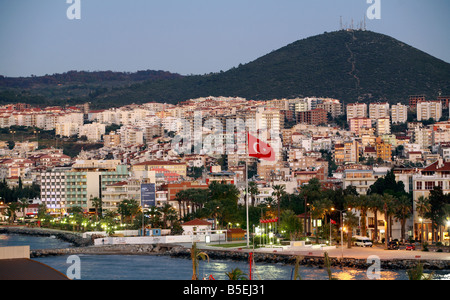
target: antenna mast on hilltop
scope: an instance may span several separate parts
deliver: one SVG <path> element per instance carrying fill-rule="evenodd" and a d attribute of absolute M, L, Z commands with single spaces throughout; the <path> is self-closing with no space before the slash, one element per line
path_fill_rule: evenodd
<path fill-rule="evenodd" d="M 341 30 L 345 29 L 343 27 L 343 19 L 341 15 L 340 18 L 340 30 Z"/>

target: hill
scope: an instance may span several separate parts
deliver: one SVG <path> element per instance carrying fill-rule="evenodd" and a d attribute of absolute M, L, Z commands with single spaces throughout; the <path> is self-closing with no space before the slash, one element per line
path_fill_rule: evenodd
<path fill-rule="evenodd" d="M 339 98 L 346 103 L 359 101 L 363 102 L 386 101 L 392 103 L 407 102 L 409 95 L 422 94 L 433 100 L 440 94 L 450 94 L 450 64 L 443 61 L 388 36 L 368 31 L 338 31 L 323 34 L 297 41 L 247 64 L 236 67 L 224 72 L 190 76 L 175 76 L 171 78 L 158 78 L 118 87 L 112 87 L 86 98 L 76 99 L 81 102 L 88 100 L 95 106 L 100 107 L 118 106 L 130 103 L 143 103 L 152 101 L 174 103 L 188 99 L 207 96 L 238 96 L 250 99 L 265 100 L 277 98 L 289 98 L 311 96 Z M 31 88 L 30 95 L 36 95 Z"/>

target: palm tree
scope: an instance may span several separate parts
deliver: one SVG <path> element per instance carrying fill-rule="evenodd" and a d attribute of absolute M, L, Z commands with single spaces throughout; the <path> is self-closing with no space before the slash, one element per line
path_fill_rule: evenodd
<path fill-rule="evenodd" d="M 416 210 L 420 218 L 425 218 L 425 214 L 426 216 L 431 210 L 431 206 L 429 202 L 429 199 L 424 197 L 425 196 L 420 196 L 416 202 Z M 423 227 L 421 223 L 421 228 L 420 239 L 422 242 L 423 238 Z"/>
<path fill-rule="evenodd" d="M 277 205 L 277 212 L 278 224 L 279 226 L 280 218 L 280 211 L 281 197 L 285 192 L 285 186 L 283 185 L 274 185 L 273 188 L 274 192 L 271 194 L 276 197 Z"/>
<path fill-rule="evenodd" d="M 367 223 L 366 221 L 367 217 L 367 213 L 370 208 L 370 205 L 369 196 L 365 195 L 360 195 L 356 196 L 354 195 L 350 195 L 346 197 L 347 206 L 354 208 L 360 211 L 360 219 L 361 235 L 363 236 L 367 236 Z"/>
<path fill-rule="evenodd" d="M 128 217 L 130 217 L 130 223 L 132 223 L 134 219 L 134 216 L 138 214 L 140 210 L 140 207 L 137 201 L 133 199 L 129 200 L 130 199 L 125 199 L 123 200 L 122 200 L 118 207 L 118 211 L 119 213 L 122 217 L 122 221 L 126 219 Z"/>
<path fill-rule="evenodd" d="M 312 205 L 311 210 L 311 218 L 316 219 L 322 219 L 320 220 L 326 219 L 327 212 L 331 211 L 331 209 L 333 205 L 331 201 L 327 198 L 320 198 L 322 199 L 315 200 Z M 318 233 L 316 230 L 316 240 L 318 243 Z M 325 222 L 326 226 L 327 222 Z"/>
<path fill-rule="evenodd" d="M 397 209 L 395 213 L 395 216 L 396 220 L 401 222 L 401 237 L 402 241 L 405 241 L 406 224 L 406 220 L 411 217 L 412 213 L 412 205 L 410 200 L 407 196 L 403 195 L 398 200 L 397 205 Z"/>
<path fill-rule="evenodd" d="M 93 207 L 95 208 L 96 219 L 98 222 L 99 216 L 99 212 L 102 212 L 102 203 L 103 205 L 102 199 L 96 197 L 91 200 L 92 202 Z"/>
<path fill-rule="evenodd" d="M 434 272 L 428 275 L 429 276 L 424 275 L 423 266 L 423 264 L 419 262 L 417 266 L 412 268 L 407 271 L 407 273 L 409 280 L 416 280 L 414 281 L 421 280 L 432 280 L 434 275 Z"/>
<path fill-rule="evenodd" d="M 374 215 L 374 228 L 373 237 L 374 241 L 378 241 L 378 211 L 383 209 L 383 205 L 382 196 L 378 194 L 370 194 L 368 200 L 368 209 L 372 211 Z"/>
<path fill-rule="evenodd" d="M 207 259 L 209 263 L 209 257 L 206 253 L 202 252 L 200 252 L 197 248 L 196 244 L 195 242 L 192 246 L 191 251 L 191 257 L 193 269 L 193 273 L 192 280 L 198 280 L 199 277 L 198 274 L 199 258 L 203 259 L 201 260 L 205 260 Z"/>
<path fill-rule="evenodd" d="M 252 181 L 248 183 L 248 191 L 250 195 L 251 199 L 251 204 L 254 208 L 256 200 L 256 195 L 260 194 L 259 193 L 258 187 L 256 182 Z"/>
<path fill-rule="evenodd" d="M 25 223 L 25 215 L 26 217 L 25 212 L 26 208 L 30 207 L 29 206 L 29 203 L 27 199 L 23 198 L 22 199 L 18 201 L 18 208 L 22 210 L 22 216 Z"/>
<path fill-rule="evenodd" d="M 353 228 L 357 227 L 359 224 L 359 219 L 356 215 L 356 214 L 351 211 L 348 211 L 345 215 L 344 219 L 344 223 L 347 227 L 348 247 L 349 248 L 351 248 L 352 236 L 353 232 Z"/>
<path fill-rule="evenodd" d="M 238 268 L 233 269 L 231 270 L 233 271 L 225 273 L 229 280 L 248 280 L 248 275 Z"/>
<path fill-rule="evenodd" d="M 9 216 L 9 222 L 13 224 L 16 218 L 16 213 L 19 209 L 19 204 L 16 202 L 12 202 L 7 205 L 7 216 Z"/>
<path fill-rule="evenodd" d="M 391 221 L 390 219 L 392 215 L 395 211 L 397 206 L 397 202 L 395 197 L 389 194 L 384 194 L 383 197 L 383 207 L 385 218 L 385 248 L 387 249 L 391 236 L 390 234 L 391 230 Z"/>
<path fill-rule="evenodd" d="M 163 228 L 167 228 L 168 227 L 167 223 L 169 220 L 171 224 L 175 219 L 176 221 L 177 214 L 174 208 L 170 204 L 166 203 L 160 210 L 161 213 L 163 217 L 162 224 L 163 222 Z"/>

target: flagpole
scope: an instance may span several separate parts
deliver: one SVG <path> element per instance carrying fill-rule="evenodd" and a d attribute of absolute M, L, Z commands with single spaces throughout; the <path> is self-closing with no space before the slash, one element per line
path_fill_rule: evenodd
<path fill-rule="evenodd" d="M 249 226 L 249 214 L 248 195 L 248 154 L 245 160 L 245 177 L 246 189 L 245 193 L 246 207 L 246 214 L 247 232 L 247 248 L 249 248 L 249 237 L 250 233 Z M 246 148 L 248 153 L 248 134 L 247 136 L 246 143 Z"/>

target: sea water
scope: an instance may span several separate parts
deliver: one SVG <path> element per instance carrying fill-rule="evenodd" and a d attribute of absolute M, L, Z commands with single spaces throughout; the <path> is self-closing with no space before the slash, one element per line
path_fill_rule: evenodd
<path fill-rule="evenodd" d="M 190 280 L 192 276 L 192 263 L 190 259 L 178 258 L 173 258 L 169 256 L 149 255 L 78 255 L 80 264 L 80 280 Z M 0 247 L 28 245 L 33 249 L 68 248 L 70 244 L 51 237 L 40 237 L 17 235 L 0 235 Z M 227 280 L 226 273 L 238 268 L 245 273 L 249 274 L 249 265 L 245 262 L 239 262 L 227 260 L 213 260 L 207 261 L 199 260 L 199 276 L 206 279 L 211 275 L 217 280 Z M 252 270 L 252 279 L 259 280 L 291 280 L 293 276 L 294 266 L 281 264 L 255 263 Z M 55 269 L 67 275 L 73 261 L 68 256 L 53 256 L 34 259 Z M 341 280 L 368 280 L 366 270 L 332 268 L 332 275 Z M 328 280 L 328 275 L 326 269 L 317 267 L 300 266 L 299 271 L 302 280 Z M 405 270 L 381 270 L 381 280 L 407 280 L 408 278 Z M 435 279 L 450 280 L 450 270 L 435 272 Z"/>

